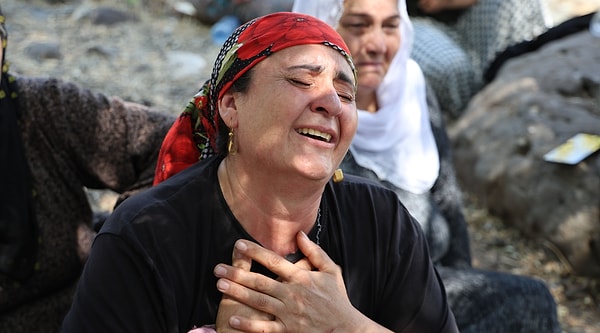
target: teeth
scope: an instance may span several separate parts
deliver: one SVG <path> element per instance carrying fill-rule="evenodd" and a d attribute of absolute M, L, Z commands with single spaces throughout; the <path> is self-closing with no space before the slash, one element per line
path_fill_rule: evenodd
<path fill-rule="evenodd" d="M 312 136 L 322 138 L 324 141 L 329 142 L 331 139 L 331 135 L 326 133 L 321 132 L 313 129 L 306 128 L 302 128 L 296 131 L 298 132 L 298 133 Z"/>

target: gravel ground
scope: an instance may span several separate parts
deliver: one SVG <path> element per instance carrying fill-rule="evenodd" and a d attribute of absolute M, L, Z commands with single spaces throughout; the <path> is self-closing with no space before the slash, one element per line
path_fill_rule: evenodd
<path fill-rule="evenodd" d="M 208 36 L 209 28 L 191 19 L 174 14 L 157 0 L 134 0 L 124 1 L 112 0 L 66 1 L 51 5 L 41 0 L 0 0 L 7 19 L 9 38 L 7 56 L 13 71 L 32 76 L 55 76 L 77 83 L 88 88 L 161 108 L 167 112 L 178 113 L 207 78 L 219 46 L 213 45 Z M 467 219 L 470 225 L 474 263 L 477 267 L 538 277 L 546 281 L 558 303 L 560 320 L 565 333 L 600 333 L 600 280 L 574 276 L 568 265 L 550 243 L 525 237 L 517 231 L 511 229 L 479 207 L 476 201 L 465 194 Z M 109 27 L 93 24 L 83 18 L 90 7 L 110 5 L 136 12 L 139 20 Z M 546 0 L 555 23 L 577 14 L 583 14 L 600 7 L 600 0 Z M 188 76 L 173 78 L 174 68 L 167 58 L 182 51 L 202 56 Z M 112 196 L 102 196 L 101 207 L 111 207 Z"/>

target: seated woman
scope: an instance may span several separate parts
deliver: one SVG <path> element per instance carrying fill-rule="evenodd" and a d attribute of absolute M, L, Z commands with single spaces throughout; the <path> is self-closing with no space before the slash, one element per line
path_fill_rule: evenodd
<path fill-rule="evenodd" d="M 345 174 L 355 174 L 375 180 L 395 191 L 402 202 L 421 225 L 429 243 L 430 253 L 446 287 L 450 304 L 461 332 L 560 332 L 554 299 L 542 281 L 526 277 L 472 269 L 467 226 L 462 210 L 461 193 L 456 181 L 449 143 L 441 113 L 434 96 L 427 87 L 419 66 L 409 57 L 413 41 L 412 27 L 403 0 L 325 0 L 310 2 L 299 0 L 295 2 L 294 10 L 322 17 L 338 30 L 348 45 L 359 73 L 356 102 L 359 110 L 357 132 L 341 165 Z"/>
<path fill-rule="evenodd" d="M 175 118 L 164 111 L 152 110 L 147 107 L 94 93 L 71 84 L 52 78 L 31 78 L 10 74 L 4 58 L 8 35 L 4 25 L 4 16 L 0 15 L 0 27 L 2 70 L 0 85 L 0 187 L 0 301 L 0 332 L 57 332 L 70 306 L 76 283 L 89 252 L 95 232 L 92 228 L 92 211 L 84 188 L 107 189 L 124 194 L 139 191 L 151 185 L 160 143 Z"/>
<path fill-rule="evenodd" d="M 216 60 L 211 77 L 167 134 L 157 163 L 156 186 L 123 202 L 111 215 L 96 238 L 77 290 L 75 301 L 63 324 L 63 332 L 180 332 L 215 323 L 219 332 L 271 332 L 458 332 L 442 284 L 432 262 L 422 230 L 398 200 L 394 192 L 364 178 L 349 176 L 336 183 L 331 178 L 345 155 L 356 130 L 356 72 L 346 45 L 334 28 L 311 16 L 286 11 L 257 18 L 238 28 L 224 44 Z"/>
<path fill-rule="evenodd" d="M 461 115 L 473 95 L 484 85 L 483 74 L 499 52 L 516 43 L 532 39 L 546 30 L 547 20 L 542 0 L 407 0 L 408 12 L 413 19 L 415 41 L 411 56 L 421 67 L 428 81 L 431 85 L 446 117 L 453 120 Z"/>

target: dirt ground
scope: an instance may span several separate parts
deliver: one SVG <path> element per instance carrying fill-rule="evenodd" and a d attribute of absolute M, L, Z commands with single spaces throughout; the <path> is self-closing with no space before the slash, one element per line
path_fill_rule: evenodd
<path fill-rule="evenodd" d="M 189 99 L 207 78 L 219 46 L 212 44 L 208 36 L 209 27 L 204 26 L 192 19 L 175 15 L 167 10 L 167 5 L 156 5 L 159 0 L 131 0 L 127 1 L 109 0 L 67 1 L 50 5 L 42 0 L 0 0 L 7 19 L 9 38 L 7 57 L 14 71 L 27 75 L 60 77 L 97 91 L 120 96 L 126 99 L 151 105 L 178 114 Z M 600 333 L 600 280 L 574 276 L 566 262 L 550 243 L 525 237 L 479 207 L 476 201 L 465 194 L 466 212 L 470 227 L 475 266 L 482 268 L 538 277 L 546 282 L 557 300 L 560 319 L 565 333 Z M 94 25 L 85 20 L 76 19 L 85 15 L 85 7 L 112 4 L 138 12 L 139 21 L 110 27 Z M 556 23 L 574 15 L 586 13 L 600 7 L 600 0 L 546 0 L 551 15 Z M 173 52 L 188 52 L 201 55 L 205 62 L 205 67 L 197 67 L 191 76 L 174 79 L 167 69 L 167 55 Z M 32 43 L 40 43 L 57 49 L 60 54 L 57 58 L 40 60 L 33 57 Z M 104 205 L 110 207 L 110 195 Z"/>

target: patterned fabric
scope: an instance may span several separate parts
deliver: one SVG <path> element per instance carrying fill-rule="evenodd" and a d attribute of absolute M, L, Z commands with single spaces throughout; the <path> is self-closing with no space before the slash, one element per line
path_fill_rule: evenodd
<path fill-rule="evenodd" d="M 544 32 L 547 27 L 543 3 L 539 0 L 526 1 L 520 0 L 479 0 L 476 4 L 464 11 L 455 22 L 444 23 L 429 17 L 420 17 L 412 19 L 415 30 L 415 43 L 411 55 L 420 65 L 428 81 L 432 86 L 444 111 L 453 118 L 460 117 L 471 97 L 483 86 L 483 73 L 494 59 L 497 53 L 516 43 L 531 39 Z"/>
<path fill-rule="evenodd" d="M 70 306 L 77 281 L 90 249 L 94 234 L 92 227 L 92 211 L 84 188 L 109 189 L 118 193 L 134 193 L 151 186 L 159 145 L 175 118 L 164 112 L 151 112 L 147 107 L 98 94 L 52 78 L 33 78 L 11 75 L 3 58 L 0 95 L 0 332 L 58 332 L 63 319 Z M 0 33 L 4 50 L 7 44 L 7 33 L 4 27 L 4 17 L 0 15 Z"/>
<path fill-rule="evenodd" d="M 344 56 L 352 68 L 356 77 L 356 72 L 347 46 L 335 30 L 325 23 L 311 16 L 288 12 L 281 12 L 264 16 L 251 21 L 236 29 L 223 45 L 215 62 L 211 77 L 189 103 L 167 135 L 161 147 L 153 184 L 157 184 L 198 161 L 218 153 L 224 153 L 217 148 L 217 137 L 219 130 L 219 115 L 216 104 L 225 92 L 245 73 L 274 52 L 293 46 L 307 44 L 322 44 L 333 48 Z"/>
<path fill-rule="evenodd" d="M 37 230 L 35 264 L 33 273 L 26 280 L 18 281 L 0 272 L 0 332 L 58 332 L 63 318 L 70 306 L 73 292 L 84 263 L 87 258 L 94 235 L 92 228 L 92 211 L 84 188 L 109 189 L 117 193 L 132 194 L 151 186 L 160 144 L 175 118 L 165 111 L 159 112 L 138 104 L 125 102 L 118 98 L 108 97 L 53 78 L 34 78 L 15 76 L 19 98 L 16 105 L 20 115 L 19 127 L 35 195 L 33 202 Z"/>
<path fill-rule="evenodd" d="M 441 23 L 429 18 L 413 18 L 415 33 L 415 45 L 411 55 L 421 67 L 430 85 L 434 90 L 444 112 L 452 118 L 459 117 L 470 98 L 477 89 L 475 70 L 467 53 L 455 40 L 449 37 L 450 32 L 445 31 L 445 26 Z"/>
<path fill-rule="evenodd" d="M 0 35 L 3 53 L 2 54 L 0 92 L 0 162 L 0 205 L 0 273 L 10 276 L 16 280 L 24 280 L 33 273 L 36 248 L 36 236 L 34 215 L 32 211 L 32 196 L 31 177 L 26 160 L 21 136 L 18 125 L 19 115 L 16 105 L 17 101 L 17 95 L 15 85 L 15 78 L 8 73 L 9 66 L 5 61 L 6 49 L 8 41 L 8 35 L 5 25 L 5 19 L 0 9 Z"/>

